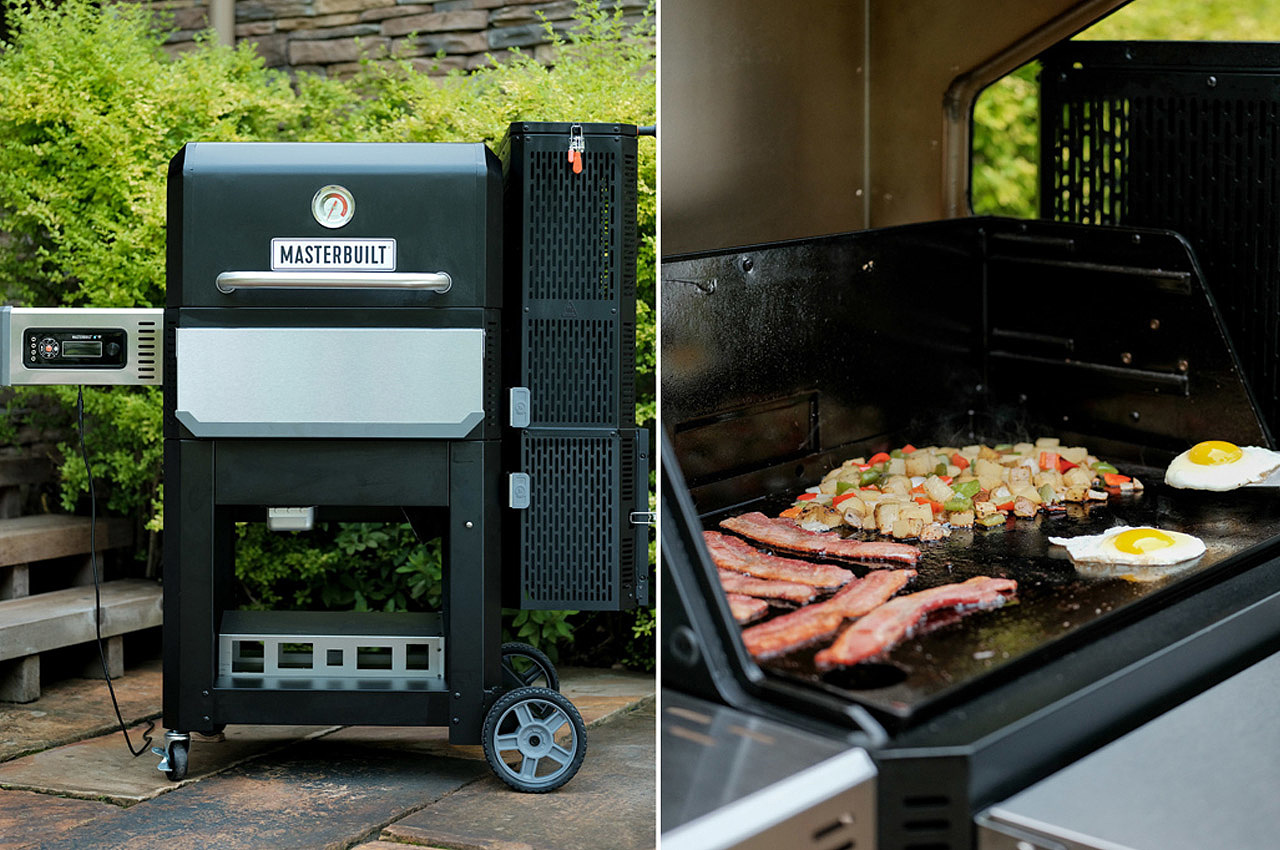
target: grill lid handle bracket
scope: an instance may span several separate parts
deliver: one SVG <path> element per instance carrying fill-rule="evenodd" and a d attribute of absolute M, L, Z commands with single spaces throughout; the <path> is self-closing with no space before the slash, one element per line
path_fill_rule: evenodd
<path fill-rule="evenodd" d="M 431 273 L 345 272 L 249 271 L 229 271 L 217 275 L 216 284 L 218 291 L 229 294 L 239 289 L 378 289 L 421 290 L 445 293 L 452 287 L 452 278 L 444 271 Z"/>

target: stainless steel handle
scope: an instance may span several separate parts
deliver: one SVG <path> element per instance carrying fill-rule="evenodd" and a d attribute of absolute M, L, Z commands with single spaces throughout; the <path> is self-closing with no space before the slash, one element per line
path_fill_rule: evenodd
<path fill-rule="evenodd" d="M 227 294 L 239 289 L 398 289 L 423 290 L 445 293 L 452 287 L 451 277 L 446 272 L 423 273 L 355 272 L 249 271 L 236 271 L 220 273 L 215 281 L 218 290 Z"/>

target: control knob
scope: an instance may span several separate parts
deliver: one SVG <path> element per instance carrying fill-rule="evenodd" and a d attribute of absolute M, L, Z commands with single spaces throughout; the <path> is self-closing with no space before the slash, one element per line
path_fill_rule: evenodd
<path fill-rule="evenodd" d="M 37 352 L 40 357 L 47 360 L 58 357 L 60 353 L 60 344 L 57 339 L 50 337 L 45 337 L 39 341 Z"/>

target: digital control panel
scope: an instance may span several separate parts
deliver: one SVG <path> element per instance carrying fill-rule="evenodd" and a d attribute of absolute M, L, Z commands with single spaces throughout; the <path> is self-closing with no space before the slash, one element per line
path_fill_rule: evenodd
<path fill-rule="evenodd" d="M 65 369 L 70 368 L 119 369 L 127 365 L 127 332 L 118 328 L 26 328 L 23 334 L 23 364 L 29 369 Z"/>
<path fill-rule="evenodd" d="M 164 308 L 32 308 L 3 305 L 0 309 L 0 385 L 91 385 L 95 386 L 118 385 L 162 386 L 164 361 L 162 338 Z"/>

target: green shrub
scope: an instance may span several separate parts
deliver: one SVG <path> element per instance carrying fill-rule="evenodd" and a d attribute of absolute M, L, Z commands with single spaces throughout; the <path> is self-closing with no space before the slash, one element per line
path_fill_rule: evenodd
<path fill-rule="evenodd" d="M 295 80 L 265 67 L 249 44 L 233 49 L 205 42 L 173 59 L 160 48 L 166 33 L 155 31 L 149 12 L 140 6 L 64 1 L 8 6 L 11 41 L 0 46 L 0 234 L 0 280 L 11 303 L 47 306 L 162 306 L 164 299 L 165 176 L 168 161 L 187 141 L 460 141 L 496 143 L 513 120 L 655 121 L 656 111 L 652 29 L 633 27 L 595 2 L 579 1 L 576 31 L 561 44 L 552 70 L 517 52 L 478 72 L 433 78 L 414 72 L 407 61 L 366 62 L 358 76 L 341 82 L 302 74 Z M 384 532 L 342 523 L 310 540 L 247 526 L 240 531 L 238 575 L 247 598 L 261 605 L 402 609 L 429 602 L 439 593 L 438 556 L 420 548 L 406 527 Z M 110 510 L 144 516 L 153 535 L 163 529 L 160 393 L 144 388 L 86 389 L 89 451 Z M 638 346 L 640 420 L 653 421 L 655 144 L 642 139 L 640 154 L 640 235 Z M 24 389 L 10 401 L 8 428 L 43 396 L 63 411 L 61 421 L 40 421 L 49 427 L 70 425 L 74 388 Z M 564 642 L 571 631 L 565 611 L 526 617 L 513 631 L 528 640 L 527 623 L 540 623 L 534 642 Z M 86 479 L 73 445 L 63 445 L 63 508 L 73 509 L 86 491 Z M 334 579 L 320 573 L 341 552 L 346 578 Z M 389 569 L 410 589 L 387 593 Z"/>

